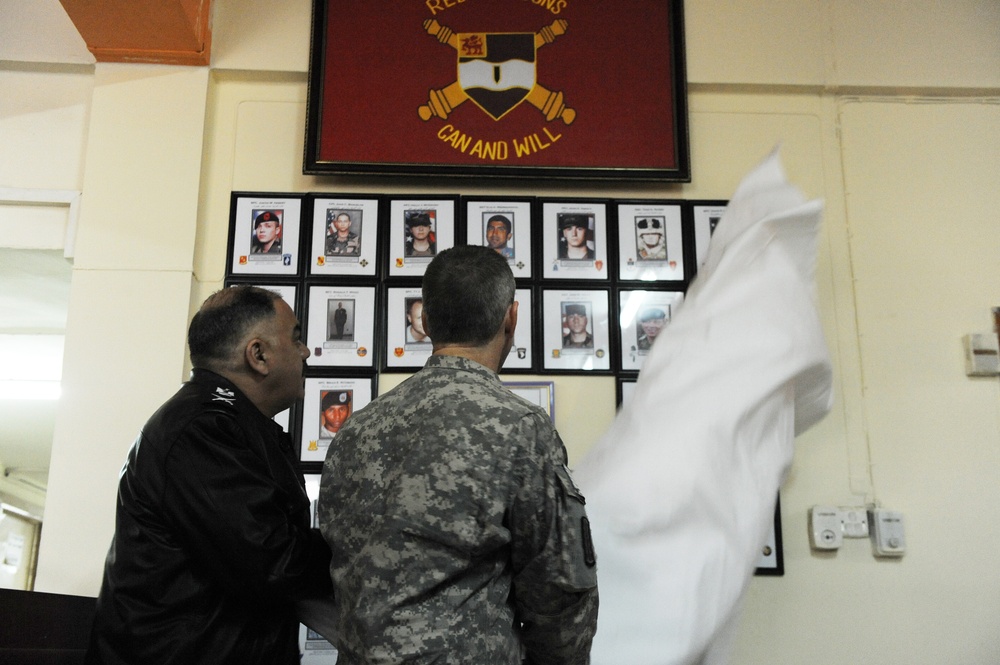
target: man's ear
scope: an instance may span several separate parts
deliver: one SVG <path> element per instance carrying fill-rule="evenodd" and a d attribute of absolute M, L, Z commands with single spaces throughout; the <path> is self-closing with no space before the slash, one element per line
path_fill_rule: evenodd
<path fill-rule="evenodd" d="M 518 301 L 515 300 L 511 305 L 504 320 L 504 331 L 506 335 L 513 337 L 516 328 L 518 316 Z"/>
<path fill-rule="evenodd" d="M 245 361 L 250 370 L 262 376 L 267 376 L 269 373 L 269 368 L 267 362 L 267 353 L 266 344 L 261 338 L 253 338 L 247 342 L 244 352 Z"/>
<path fill-rule="evenodd" d="M 421 326 L 425 334 L 431 337 L 433 341 L 433 335 L 431 334 L 426 313 L 426 309 L 425 308 L 421 310 Z"/>

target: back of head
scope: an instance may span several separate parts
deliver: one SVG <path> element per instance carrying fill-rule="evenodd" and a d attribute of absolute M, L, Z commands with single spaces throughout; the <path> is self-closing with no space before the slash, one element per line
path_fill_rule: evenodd
<path fill-rule="evenodd" d="M 454 247 L 439 253 L 427 268 L 422 282 L 423 311 L 427 321 L 427 331 L 436 345 L 449 344 L 482 345 L 491 340 L 502 327 L 507 310 L 514 300 L 515 284 L 513 275 L 506 259 L 489 247 L 468 245 Z"/>
<path fill-rule="evenodd" d="M 188 332 L 188 345 L 193 366 L 217 371 L 227 368 L 232 368 L 241 361 L 243 350 L 240 345 L 258 323 L 275 316 L 275 302 L 280 296 L 275 292 L 252 286 L 236 286 L 223 289 L 210 296 L 203 304 L 192 320 Z"/>

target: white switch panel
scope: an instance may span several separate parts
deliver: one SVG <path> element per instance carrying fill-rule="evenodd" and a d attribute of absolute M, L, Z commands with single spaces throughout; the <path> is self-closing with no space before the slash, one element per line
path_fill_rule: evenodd
<path fill-rule="evenodd" d="M 880 509 L 873 509 L 868 512 L 870 532 L 873 550 L 875 556 L 900 557 L 904 555 L 906 548 L 903 514 L 899 512 Z"/>
<path fill-rule="evenodd" d="M 809 514 L 811 547 L 818 550 L 836 550 L 842 545 L 843 529 L 840 514 L 837 508 L 832 506 L 817 506 L 812 507 Z"/>

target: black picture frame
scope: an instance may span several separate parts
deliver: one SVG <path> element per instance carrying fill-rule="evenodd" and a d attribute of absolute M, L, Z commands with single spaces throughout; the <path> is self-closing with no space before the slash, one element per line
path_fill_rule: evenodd
<path fill-rule="evenodd" d="M 308 261 L 308 275 L 315 278 L 332 277 L 353 277 L 366 278 L 377 277 L 379 273 L 379 251 L 383 225 L 382 217 L 385 206 L 382 196 L 368 196 L 352 194 L 335 194 L 311 194 L 311 218 L 309 226 Z M 347 220 L 347 229 L 340 228 L 341 220 Z M 346 239 L 339 241 L 337 235 L 345 235 Z"/>
<path fill-rule="evenodd" d="M 378 334 L 376 324 L 379 318 L 380 295 L 377 286 L 358 284 L 309 284 L 306 296 L 304 331 L 304 340 L 312 355 L 306 360 L 308 367 L 368 369 L 377 367 Z"/>
<path fill-rule="evenodd" d="M 305 468 L 315 468 L 322 465 L 329 446 L 336 437 L 336 433 L 327 431 L 324 427 L 323 416 L 323 400 L 328 399 L 332 406 L 338 407 L 342 410 L 337 414 L 337 430 L 351 414 L 365 406 L 376 397 L 377 381 L 373 375 L 337 375 L 326 376 L 307 376 L 305 380 L 305 395 L 299 410 L 298 437 L 298 459 Z"/>
<path fill-rule="evenodd" d="M 685 237 L 684 212 L 684 202 L 671 200 L 621 200 L 613 202 L 617 229 L 618 263 L 617 278 L 621 281 L 684 283 L 688 277 L 685 258 L 687 242 Z"/>
<path fill-rule="evenodd" d="M 388 220 L 383 232 L 388 234 L 384 241 L 387 246 L 387 275 L 391 278 L 420 278 L 430 262 L 438 253 L 455 245 L 457 241 L 458 219 L 458 195 L 412 195 L 408 196 L 393 196 L 388 199 Z M 418 243 L 427 243 L 427 249 L 418 248 Z M 429 229 L 426 236 L 421 236 L 424 228 Z"/>
<path fill-rule="evenodd" d="M 504 228 L 508 237 L 503 237 L 504 246 L 494 248 L 507 258 L 515 279 L 529 279 L 533 277 L 533 268 L 535 261 L 534 234 L 536 210 L 534 197 L 479 197 L 469 196 L 461 198 L 460 207 L 465 244 L 491 246 L 491 240 L 497 236 L 489 231 L 491 227 L 502 234 Z"/>
<path fill-rule="evenodd" d="M 684 300 L 685 295 L 684 291 L 641 289 L 628 289 L 618 289 L 617 327 L 619 356 L 618 369 L 622 372 L 639 372 L 650 350 L 656 334 L 670 321 L 674 313 Z"/>
<path fill-rule="evenodd" d="M 761 553 L 761 557 L 755 570 L 755 575 L 762 576 L 783 576 L 785 571 L 783 552 L 782 525 L 781 521 L 780 496 L 780 491 L 775 504 L 773 527 Z"/>
<path fill-rule="evenodd" d="M 619 0 L 613 17 L 600 4 L 560 3 L 557 17 L 549 10 L 556 5 L 510 1 L 499 10 L 495 3 L 413 3 L 385 12 L 381 5 L 333 0 L 313 0 L 303 173 L 310 175 L 394 175 L 533 178 L 587 180 L 690 182 L 690 169 L 683 1 Z M 506 62 L 492 59 L 498 37 L 518 46 L 519 61 L 531 63 L 531 75 L 504 95 L 490 94 L 495 85 L 476 77 L 475 67 L 502 67 Z M 395 51 L 406 57 L 385 57 L 385 35 L 392 35 Z M 597 43 L 629 45 L 625 48 L 594 48 Z"/>
<path fill-rule="evenodd" d="M 233 192 L 231 196 L 227 257 L 228 275 L 246 277 L 253 276 L 270 278 L 295 277 L 300 275 L 302 225 L 307 213 L 305 195 L 289 193 Z M 266 229 L 270 235 L 266 238 L 260 236 Z"/>
<path fill-rule="evenodd" d="M 515 293 L 515 300 L 518 304 L 518 320 L 512 347 L 501 368 L 501 373 L 510 374 L 536 372 L 538 367 L 536 335 L 537 323 L 534 316 L 536 296 L 534 288 L 517 286 Z"/>
<path fill-rule="evenodd" d="M 709 243 L 717 225 L 723 215 L 728 204 L 728 200 L 694 200 L 687 202 L 691 211 L 693 237 L 695 272 L 700 271 L 704 264 L 707 257 Z"/>
<path fill-rule="evenodd" d="M 539 201 L 541 264 L 540 276 L 544 279 L 565 280 L 609 281 L 612 273 L 608 258 L 614 256 L 609 229 L 609 201 L 601 199 L 544 199 Z"/>
<path fill-rule="evenodd" d="M 422 305 L 422 294 L 420 285 L 413 283 L 408 285 L 388 286 L 384 300 L 386 328 L 382 369 L 387 372 L 414 371 L 422 368 L 434 350 L 430 337 L 425 337 L 420 320 L 421 309 L 415 309 L 418 302 Z"/>
<path fill-rule="evenodd" d="M 543 288 L 541 292 L 541 347 L 542 369 L 548 372 L 561 373 L 612 373 L 612 336 L 610 331 L 611 311 L 611 290 L 590 288 Z M 584 319 L 583 330 L 575 330 L 570 318 Z M 582 341 L 575 340 L 576 335 L 582 337 Z"/>

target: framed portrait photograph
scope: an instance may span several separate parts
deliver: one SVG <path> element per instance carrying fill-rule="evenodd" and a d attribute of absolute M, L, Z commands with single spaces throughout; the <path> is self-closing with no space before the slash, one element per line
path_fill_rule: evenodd
<path fill-rule="evenodd" d="M 507 259 L 515 278 L 530 278 L 532 274 L 533 255 L 532 250 L 532 201 L 528 199 L 463 199 L 462 203 L 465 222 L 466 240 L 467 244 L 489 246 Z"/>
<path fill-rule="evenodd" d="M 423 309 L 422 289 L 418 286 L 411 287 L 388 287 L 386 297 L 386 348 L 384 365 L 386 369 L 420 369 L 432 353 L 432 340 L 423 327 L 421 317 Z"/>
<path fill-rule="evenodd" d="M 630 400 L 635 390 L 636 383 L 636 379 L 632 377 L 618 377 L 616 381 L 616 391 L 617 405 L 619 409 L 626 405 Z"/>
<path fill-rule="evenodd" d="M 534 324 L 533 309 L 533 294 L 531 288 L 518 288 L 515 292 L 515 300 L 518 304 L 518 319 L 515 331 L 513 345 L 501 368 L 501 372 L 535 370 L 535 357 L 533 341 L 533 328 Z"/>
<path fill-rule="evenodd" d="M 571 290 L 545 289 L 542 293 L 542 318 L 543 334 L 542 361 L 544 370 L 606 371 L 611 369 L 609 321 L 609 306 L 610 298 L 608 290 Z"/>
<path fill-rule="evenodd" d="M 389 206 L 388 245 L 389 264 L 388 275 L 394 277 L 421 277 L 427 266 L 439 252 L 452 247 L 455 243 L 457 197 L 443 198 L 421 198 L 391 199 Z"/>
<path fill-rule="evenodd" d="M 622 290 L 619 294 L 619 325 L 621 357 L 620 367 L 624 371 L 639 371 L 654 342 L 665 327 L 684 298 L 684 292 L 635 290 Z"/>
<path fill-rule="evenodd" d="M 605 280 L 609 279 L 608 259 L 607 202 L 567 201 L 546 201 L 541 204 L 542 256 L 542 277 L 553 279 L 572 279 Z"/>
<path fill-rule="evenodd" d="M 305 381 L 305 394 L 301 411 L 302 413 L 299 460 L 305 463 L 315 462 L 322 463 L 325 459 L 330 444 L 335 438 L 341 426 L 355 411 L 367 405 L 375 394 L 375 376 L 364 377 L 307 377 Z"/>
<path fill-rule="evenodd" d="M 555 385 L 553 381 L 504 381 L 503 384 L 511 390 L 514 394 L 543 409 L 554 424 L 555 422 L 555 408 L 554 395 Z"/>
<path fill-rule="evenodd" d="M 377 300 L 375 286 L 323 286 L 309 286 L 305 340 L 311 354 L 306 363 L 315 367 L 374 367 Z"/>
<path fill-rule="evenodd" d="M 755 571 L 755 575 L 772 576 L 784 576 L 782 532 L 780 509 L 780 494 L 776 502 L 773 527 L 763 548 Z"/>
<path fill-rule="evenodd" d="M 685 275 L 682 207 L 681 203 L 649 202 L 645 203 L 618 203 L 617 207 L 619 279 L 645 281 L 684 281 Z"/>
<path fill-rule="evenodd" d="M 703 201 L 691 202 L 695 247 L 696 268 L 701 269 L 707 257 L 709 243 L 717 225 L 722 217 L 728 202 L 724 200 L 720 201 Z"/>
<path fill-rule="evenodd" d="M 309 271 L 310 275 L 367 276 L 376 276 L 379 205 L 380 201 L 376 198 L 327 197 L 320 195 L 313 199 L 311 249 Z"/>
<path fill-rule="evenodd" d="M 390 12 L 383 4 L 332 0 L 312 0 L 313 13 L 303 172 L 307 174 L 359 174 L 534 177 L 582 180 L 690 182 L 683 0 L 618 0 L 610 13 L 606 4 L 560 0 L 468 2 L 434 0 L 393 4 Z M 391 54 L 386 52 L 386 37 L 393 43 Z"/>
<path fill-rule="evenodd" d="M 230 275 L 297 275 L 299 271 L 299 254 L 301 219 L 303 196 L 244 193 L 232 193 L 231 199 L 229 244 L 228 248 Z"/>

